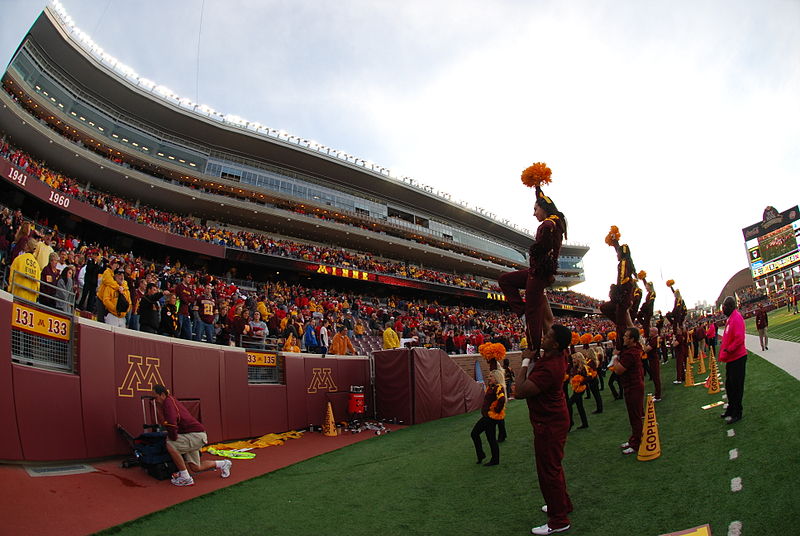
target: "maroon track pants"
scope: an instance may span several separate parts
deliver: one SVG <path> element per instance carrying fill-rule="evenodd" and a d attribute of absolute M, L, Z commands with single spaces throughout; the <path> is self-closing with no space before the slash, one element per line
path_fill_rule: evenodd
<path fill-rule="evenodd" d="M 650 371 L 651 378 L 653 382 L 654 386 L 654 398 L 660 399 L 662 394 L 660 371 L 660 362 L 657 351 L 655 357 L 648 358 L 648 362 Z"/>
<path fill-rule="evenodd" d="M 538 278 L 530 275 L 530 271 L 526 269 L 503 274 L 498 278 L 498 283 L 512 310 L 516 314 L 525 314 L 526 328 L 526 335 L 529 349 L 537 353 L 540 348 L 542 336 L 545 297 L 544 290 L 550 284 Z M 525 301 L 520 294 L 520 289 L 525 289 Z"/>
<path fill-rule="evenodd" d="M 534 447 L 536 466 L 540 489 L 548 509 L 548 524 L 552 529 L 561 528 L 570 524 L 568 515 L 573 509 L 567 489 L 562 463 L 566 438 L 569 428 L 569 420 L 559 423 L 534 423 Z"/>
<path fill-rule="evenodd" d="M 631 428 L 631 435 L 628 441 L 631 448 L 638 450 L 642 438 L 644 407 L 644 389 L 643 385 L 630 387 L 627 385 L 624 386 L 624 396 Z"/>

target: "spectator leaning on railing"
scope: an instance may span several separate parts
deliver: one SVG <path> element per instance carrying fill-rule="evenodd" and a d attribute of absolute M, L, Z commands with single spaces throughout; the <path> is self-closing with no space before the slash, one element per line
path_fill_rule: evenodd
<path fill-rule="evenodd" d="M 32 253 L 36 246 L 36 240 L 33 238 L 28 238 L 23 247 L 21 254 L 14 258 L 10 268 L 9 283 L 8 289 L 10 293 L 18 297 L 36 303 L 40 286 L 40 281 L 41 269 L 36 259 Z"/>

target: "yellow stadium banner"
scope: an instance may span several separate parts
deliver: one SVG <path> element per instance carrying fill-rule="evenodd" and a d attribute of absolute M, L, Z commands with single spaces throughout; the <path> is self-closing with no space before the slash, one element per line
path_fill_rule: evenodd
<path fill-rule="evenodd" d="M 668 533 L 660 535 L 661 536 L 711 536 L 711 528 L 709 524 L 705 525 L 699 526 L 693 528 L 680 531 L 676 532 Z"/>
<path fill-rule="evenodd" d="M 70 340 L 71 336 L 71 331 L 72 321 L 69 317 L 58 316 L 41 310 L 32 308 L 15 302 L 12 307 L 11 324 L 13 328 L 20 329 L 28 332 L 61 340 Z"/>
<path fill-rule="evenodd" d="M 273 353 L 251 351 L 247 351 L 247 358 L 248 366 L 269 366 L 273 367 L 277 366 L 277 354 Z"/>

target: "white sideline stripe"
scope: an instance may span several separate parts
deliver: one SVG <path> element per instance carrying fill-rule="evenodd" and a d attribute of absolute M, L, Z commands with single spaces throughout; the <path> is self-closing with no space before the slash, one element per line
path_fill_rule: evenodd
<path fill-rule="evenodd" d="M 729 451 L 729 458 L 730 460 L 734 460 L 738 458 L 738 449 L 734 448 Z"/>
<path fill-rule="evenodd" d="M 728 437 L 733 437 L 735 436 L 735 432 L 734 429 L 729 429 L 727 432 Z"/>
<path fill-rule="evenodd" d="M 731 490 L 732 492 L 736 492 L 741 491 L 742 487 L 743 489 L 742 481 L 741 477 L 736 477 L 731 480 Z"/>
<path fill-rule="evenodd" d="M 729 525 L 728 532 L 728 536 L 740 536 L 742 531 L 742 523 L 739 521 L 734 521 Z"/>

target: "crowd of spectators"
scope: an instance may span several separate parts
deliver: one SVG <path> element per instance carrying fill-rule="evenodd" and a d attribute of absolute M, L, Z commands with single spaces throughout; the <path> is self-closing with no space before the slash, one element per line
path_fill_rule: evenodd
<path fill-rule="evenodd" d="M 104 245 L 83 243 L 80 238 L 43 230 L 37 232 L 35 223 L 25 219 L 19 210 L 13 212 L 6 208 L 0 214 L 0 250 L 8 265 L 22 250 L 21 245 L 32 238 L 37 240 L 33 255 L 43 259 L 54 257 L 52 279 L 67 292 L 57 306 L 66 310 L 69 302 L 68 293 L 75 296 L 75 308 L 86 316 L 138 330 L 226 345 L 242 345 L 276 337 L 290 348 L 321 350 L 334 341 L 327 334 L 341 330 L 352 340 L 368 335 L 381 335 L 390 326 L 401 338 L 423 346 L 441 347 L 452 353 L 463 353 L 489 340 L 505 342 L 512 348 L 519 344 L 522 325 L 518 317 L 508 312 L 465 305 L 442 305 L 433 299 L 412 301 L 398 296 L 379 298 L 371 295 L 289 284 L 281 281 L 253 284 L 255 289 L 246 291 L 218 275 L 186 270 L 180 263 L 159 263 L 130 255 L 120 255 Z M 560 319 L 578 333 L 604 334 L 613 328 L 607 320 L 565 317 Z M 305 337 L 311 325 L 317 338 L 315 344 L 308 343 Z M 119 311 L 119 294 L 129 306 Z"/>
<path fill-rule="evenodd" d="M 370 272 L 422 280 L 455 287 L 500 292 L 496 282 L 486 279 L 433 270 L 405 262 L 394 261 L 381 258 L 368 252 L 360 252 L 275 238 L 260 232 L 230 229 L 205 225 L 193 218 L 139 205 L 121 197 L 93 190 L 62 174 L 48 168 L 4 140 L 0 145 L 0 156 L 7 159 L 16 166 L 44 182 L 53 189 L 104 211 L 140 224 L 174 234 L 223 246 L 271 255 L 276 255 Z"/>

